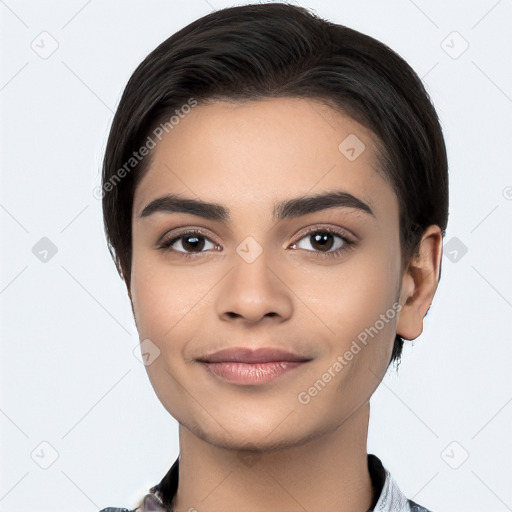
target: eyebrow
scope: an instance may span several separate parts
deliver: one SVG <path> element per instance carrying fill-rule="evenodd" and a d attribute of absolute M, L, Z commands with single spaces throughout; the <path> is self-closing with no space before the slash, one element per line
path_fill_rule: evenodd
<path fill-rule="evenodd" d="M 332 208 L 345 208 L 356 209 L 374 217 L 375 215 L 370 206 L 350 193 L 343 191 L 333 191 L 327 193 L 290 199 L 281 202 L 275 205 L 272 215 L 278 220 L 289 219 Z M 222 204 L 206 202 L 201 200 L 186 198 L 173 194 L 168 194 L 152 201 L 139 213 L 138 218 L 145 218 L 157 212 L 170 214 L 175 213 L 187 213 L 215 221 L 226 222 L 230 220 L 229 210 Z"/>

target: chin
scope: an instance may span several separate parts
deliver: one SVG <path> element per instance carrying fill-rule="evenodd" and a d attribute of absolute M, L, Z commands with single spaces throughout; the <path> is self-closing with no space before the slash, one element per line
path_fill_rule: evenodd
<path fill-rule="evenodd" d="M 284 413 L 279 414 L 273 414 L 269 417 L 265 417 L 258 413 L 242 420 L 236 417 L 225 418 L 218 416 L 214 420 L 210 417 L 207 423 L 195 421 L 191 419 L 180 421 L 181 425 L 189 430 L 194 435 L 207 443 L 223 449 L 245 452 L 265 452 L 274 451 L 301 445 L 321 435 L 320 428 L 316 429 L 312 426 L 307 425 L 295 415 L 288 412 Z"/>

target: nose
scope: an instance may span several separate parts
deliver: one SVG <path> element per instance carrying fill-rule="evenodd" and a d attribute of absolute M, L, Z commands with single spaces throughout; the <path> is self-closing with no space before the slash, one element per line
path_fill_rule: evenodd
<path fill-rule="evenodd" d="M 292 292 L 286 284 L 286 279 L 281 275 L 277 266 L 270 264 L 263 252 L 255 261 L 248 263 L 237 255 L 234 258 L 234 266 L 222 282 L 218 290 L 216 307 L 219 318 L 224 321 L 235 322 L 243 324 L 256 324 L 260 322 L 281 323 L 290 318 L 293 311 Z"/>

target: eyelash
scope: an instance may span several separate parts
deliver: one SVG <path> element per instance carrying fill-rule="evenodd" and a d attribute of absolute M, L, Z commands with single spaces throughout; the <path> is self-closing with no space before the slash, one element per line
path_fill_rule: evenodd
<path fill-rule="evenodd" d="M 332 229 L 315 227 L 309 230 L 300 237 L 297 241 L 290 245 L 295 245 L 309 235 L 316 233 L 329 234 L 336 236 L 342 239 L 343 243 L 342 247 L 335 250 L 327 252 L 306 250 L 310 253 L 313 253 L 315 257 L 338 257 L 343 253 L 355 248 L 356 242 L 348 238 L 342 233 Z M 188 258 L 194 258 L 200 255 L 203 251 L 198 253 L 178 251 L 170 248 L 177 241 L 188 236 L 198 236 L 206 239 L 215 244 L 208 236 L 199 230 L 195 229 L 191 229 L 166 240 L 165 237 L 156 247 L 164 252 L 171 251 L 178 253 L 181 257 Z"/>

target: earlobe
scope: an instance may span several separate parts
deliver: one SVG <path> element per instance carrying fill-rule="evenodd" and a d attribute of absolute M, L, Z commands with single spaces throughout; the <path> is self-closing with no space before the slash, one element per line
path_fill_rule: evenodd
<path fill-rule="evenodd" d="M 396 333 L 405 339 L 412 340 L 418 337 L 423 332 L 423 320 L 431 305 L 438 285 L 442 253 L 442 234 L 438 225 L 431 225 L 424 231 L 417 254 L 412 259 L 402 277 L 402 289 L 399 302 L 402 306 L 397 324 Z"/>

